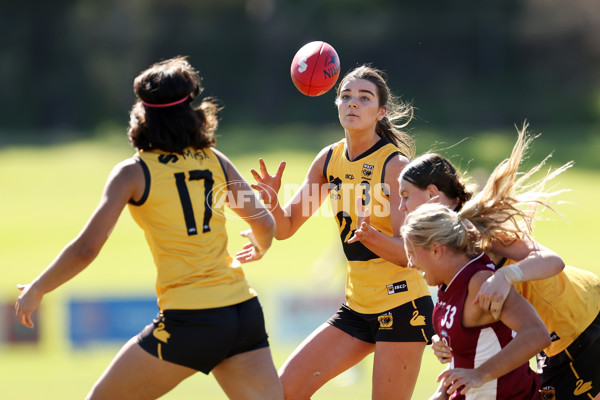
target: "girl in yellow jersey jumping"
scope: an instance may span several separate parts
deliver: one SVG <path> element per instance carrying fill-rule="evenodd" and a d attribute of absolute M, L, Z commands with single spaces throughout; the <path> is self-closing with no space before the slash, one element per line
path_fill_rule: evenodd
<path fill-rule="evenodd" d="M 268 174 L 264 161 L 260 159 L 260 172 L 252 171 L 262 198 L 270 207 L 276 221 L 276 238 L 280 240 L 291 237 L 320 206 L 326 198 L 330 198 L 347 262 L 346 301 L 334 316 L 309 336 L 286 361 L 279 371 L 286 399 L 308 399 L 325 383 L 357 363 L 374 351 L 372 399 L 410 399 L 416 382 L 423 352 L 432 335 L 431 313 L 433 305 L 427 285 L 416 271 L 386 261 L 359 243 L 347 243 L 356 228 L 357 216 L 353 200 L 360 195 L 364 206 L 373 209 L 373 225 L 390 235 L 398 234 L 403 218 L 399 210 L 398 175 L 414 153 L 412 138 L 400 130 L 412 117 L 412 107 L 395 101 L 381 72 L 369 66 L 360 66 L 346 75 L 339 85 L 335 102 L 345 138 L 325 148 L 316 156 L 301 187 L 286 206 L 279 206 L 276 194 L 280 190 L 282 174 L 285 164 L 281 163 L 274 177 Z"/>
<path fill-rule="evenodd" d="M 108 179 L 99 205 L 81 232 L 31 284 L 19 285 L 21 293 L 16 303 L 16 315 L 24 325 L 32 327 L 31 315 L 39 305 L 44 295 L 68 281 L 88 266 L 98 254 L 127 204 L 135 220 L 144 231 L 157 270 L 156 289 L 160 313 L 157 318 L 124 346 L 88 394 L 88 399 L 155 399 L 168 392 L 183 380 L 197 372 L 212 373 L 229 398 L 244 400 L 283 399 L 283 393 L 271 355 L 261 307 L 241 268 L 232 267 L 233 258 L 227 253 L 227 237 L 222 199 L 227 198 L 230 208 L 250 224 L 251 230 L 243 233 L 252 241 L 237 256 L 242 263 L 260 259 L 271 244 L 275 228 L 273 218 L 253 194 L 252 190 L 226 156 L 214 149 L 218 107 L 214 101 L 205 98 L 196 109 L 190 104 L 202 92 L 201 77 L 183 56 L 154 64 L 135 78 L 134 89 L 137 99 L 130 114 L 129 138 L 138 153 L 114 167 Z"/>

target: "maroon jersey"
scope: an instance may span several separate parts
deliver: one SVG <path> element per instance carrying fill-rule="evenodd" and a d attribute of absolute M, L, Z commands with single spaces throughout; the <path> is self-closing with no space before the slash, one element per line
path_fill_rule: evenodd
<path fill-rule="evenodd" d="M 495 270 L 494 264 L 485 254 L 481 254 L 466 265 L 460 270 L 447 287 L 442 286 L 438 287 L 438 300 L 433 313 L 433 322 L 435 331 L 442 340 L 453 349 L 453 360 L 450 368 L 463 368 L 472 369 L 477 367 L 496 354 L 512 340 L 513 331 L 500 321 L 484 326 L 469 328 L 463 326 L 461 322 L 470 280 L 475 273 L 482 270 Z M 487 382 L 479 388 L 472 389 L 464 396 L 456 392 L 452 395 L 451 399 L 498 399 L 514 400 L 539 398 L 539 381 L 537 375 L 529 368 L 529 364 L 525 363 L 511 372 L 497 379 Z"/>

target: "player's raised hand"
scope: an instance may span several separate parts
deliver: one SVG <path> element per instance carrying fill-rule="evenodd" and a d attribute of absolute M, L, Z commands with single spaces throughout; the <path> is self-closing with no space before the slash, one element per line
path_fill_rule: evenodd
<path fill-rule="evenodd" d="M 267 170 L 264 160 L 260 157 L 259 162 L 260 175 L 254 168 L 250 171 L 256 181 L 256 184 L 251 184 L 251 187 L 257 191 L 261 199 L 265 204 L 269 204 L 271 205 L 277 202 L 277 195 L 280 189 L 282 175 L 286 165 L 285 160 L 280 163 L 275 175 L 270 175 Z"/>
<path fill-rule="evenodd" d="M 352 237 L 348 241 L 348 243 L 353 243 L 359 241 L 365 240 L 369 235 L 371 227 L 370 224 L 370 208 L 364 208 L 362 201 L 362 197 L 358 196 L 356 199 L 356 203 L 357 227 Z"/>
<path fill-rule="evenodd" d="M 32 328 L 34 327 L 31 317 L 32 313 L 38 308 L 43 298 L 43 294 L 30 284 L 18 284 L 17 287 L 21 292 L 15 304 L 15 313 L 18 320 L 25 326 Z"/>
<path fill-rule="evenodd" d="M 505 277 L 501 269 L 500 269 L 485 281 L 482 285 L 474 300 L 474 304 L 479 304 L 482 309 L 486 311 L 489 311 L 496 320 L 500 317 L 504 303 L 511 287 L 511 285 Z"/>

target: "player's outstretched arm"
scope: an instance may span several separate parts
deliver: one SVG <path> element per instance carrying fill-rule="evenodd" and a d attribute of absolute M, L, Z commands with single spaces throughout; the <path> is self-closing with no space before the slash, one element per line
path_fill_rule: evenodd
<path fill-rule="evenodd" d="M 235 258 L 241 263 L 253 261 L 260 259 L 271 246 L 275 231 L 275 222 L 272 216 L 266 208 L 256 196 L 250 185 L 241 175 L 237 169 L 229 159 L 222 153 L 213 149 L 223 164 L 227 174 L 228 180 L 228 187 L 233 199 L 238 199 L 235 204 L 229 204 L 230 208 L 250 225 L 250 229 L 240 233 L 250 241 L 236 254 Z"/>
<path fill-rule="evenodd" d="M 97 256 L 113 229 L 123 209 L 130 199 L 139 199 L 144 191 L 144 179 L 141 167 L 134 161 L 130 159 L 118 164 L 111 173 L 108 179 L 99 204 L 87 223 L 77 237 L 66 246 L 43 272 L 29 284 L 16 285 L 21 292 L 16 302 L 15 307 L 17 319 L 26 326 L 33 327 L 31 316 L 40 304 L 44 295 L 57 288 L 74 277 L 86 268 Z"/>
<path fill-rule="evenodd" d="M 318 209 L 327 196 L 327 181 L 323 175 L 325 161 L 329 148 L 324 148 L 316 157 L 310 167 L 305 179 L 290 201 L 282 207 L 277 195 L 281 185 L 281 176 L 285 167 L 285 162 L 281 163 L 275 175 L 270 175 L 263 160 L 259 160 L 260 166 L 260 173 L 255 170 L 250 170 L 257 183 L 251 186 L 259 192 L 261 198 L 268 207 L 276 222 L 276 239 L 283 240 L 292 236 Z"/>

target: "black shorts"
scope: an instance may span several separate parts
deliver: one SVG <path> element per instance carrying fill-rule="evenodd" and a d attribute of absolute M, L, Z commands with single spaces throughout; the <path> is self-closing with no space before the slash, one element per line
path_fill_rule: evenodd
<path fill-rule="evenodd" d="M 375 343 L 379 341 L 388 342 L 425 342 L 429 345 L 434 332 L 432 322 L 433 303 L 430 296 L 425 296 L 385 312 L 374 314 L 364 314 L 353 311 L 347 305 L 343 304 L 336 314 L 326 321 L 331 325 L 343 331 L 356 338 L 369 343 Z"/>
<path fill-rule="evenodd" d="M 190 310 L 165 310 L 137 336 L 138 343 L 144 350 L 158 358 L 194 369 L 207 374 L 216 366 L 224 360 L 237 354 L 269 346 L 262 309 L 257 297 L 231 306 L 210 309 Z"/>
<path fill-rule="evenodd" d="M 547 357 L 543 352 L 538 355 L 538 373 L 541 379 L 541 395 L 542 400 L 581 399 L 593 399 L 600 391 L 600 313 L 596 318 L 567 349 L 552 357 Z"/>

